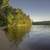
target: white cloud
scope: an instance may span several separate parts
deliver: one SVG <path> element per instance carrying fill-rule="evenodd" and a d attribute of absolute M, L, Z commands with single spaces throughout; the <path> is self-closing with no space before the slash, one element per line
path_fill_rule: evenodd
<path fill-rule="evenodd" d="M 31 16 L 29 17 L 33 20 L 31 21 L 36 21 L 34 22 L 39 21 L 46 21 L 50 20 L 50 16 Z"/>

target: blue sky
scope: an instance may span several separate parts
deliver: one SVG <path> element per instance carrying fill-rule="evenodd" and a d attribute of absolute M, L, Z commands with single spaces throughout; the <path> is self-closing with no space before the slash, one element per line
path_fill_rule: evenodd
<path fill-rule="evenodd" d="M 15 8 L 21 8 L 26 14 L 30 15 L 30 16 L 33 21 L 44 21 L 48 20 L 46 21 L 50 20 L 50 0 L 10 0 L 10 2 L 9 2 L 11 6 L 13 6 Z"/>

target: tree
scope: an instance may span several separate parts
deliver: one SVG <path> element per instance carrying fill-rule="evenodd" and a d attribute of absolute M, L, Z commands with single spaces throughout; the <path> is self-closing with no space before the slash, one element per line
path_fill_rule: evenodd
<path fill-rule="evenodd" d="M 14 8 L 10 7 L 8 2 L 10 1 L 8 0 L 0 0 L 0 26 L 5 26 L 7 24 L 7 20 L 6 22 L 8 14 L 11 12 L 12 14 L 13 9 Z"/>
<path fill-rule="evenodd" d="M 8 37 L 10 41 L 16 41 L 17 43 L 20 42 L 25 34 L 26 33 L 30 31 L 31 25 L 31 20 L 29 19 L 29 15 L 28 17 L 25 13 L 24 14 L 22 10 L 18 8 L 19 9 L 13 9 L 16 10 L 12 12 L 14 12 L 14 14 L 10 13 L 9 14 L 7 17 L 7 37 Z"/>
<path fill-rule="evenodd" d="M 6 27 L 6 31 L 5 32 L 7 33 L 5 33 L 8 38 L 10 41 L 14 41 L 16 43 L 17 41 L 17 45 L 19 41 L 20 42 L 25 34 L 26 33 L 30 31 L 31 25 L 31 21 L 28 15 L 27 15 L 20 9 L 19 8 L 15 9 L 13 9 L 10 5 L 9 7 L 8 1 L 10 0 L 0 0 L 0 8 L 1 6 L 0 11 L 0 19 L 1 25 L 5 25 Z"/>
<path fill-rule="evenodd" d="M 6 13 L 4 12 L 6 12 L 5 7 L 9 6 L 8 5 L 8 0 L 0 0 L 0 25 L 3 26 L 5 25 L 6 20 L 5 15 L 6 17 Z"/>
<path fill-rule="evenodd" d="M 0 9 L 1 9 L 9 5 L 8 2 L 10 0 L 0 0 Z"/>

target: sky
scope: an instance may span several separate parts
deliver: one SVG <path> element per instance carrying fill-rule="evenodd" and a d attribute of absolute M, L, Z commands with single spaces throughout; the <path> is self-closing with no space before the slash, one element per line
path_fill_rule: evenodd
<path fill-rule="evenodd" d="M 33 22 L 34 20 L 35 22 L 38 21 L 46 21 L 50 20 L 50 0 L 10 0 L 9 2 L 10 6 L 12 6 L 14 8 L 21 8 L 23 11 L 24 12 L 29 15 Z"/>

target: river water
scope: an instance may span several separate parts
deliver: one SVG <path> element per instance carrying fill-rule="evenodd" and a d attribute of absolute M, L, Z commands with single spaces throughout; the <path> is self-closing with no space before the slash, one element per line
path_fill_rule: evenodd
<path fill-rule="evenodd" d="M 6 36 L 4 31 L 0 28 L 0 50 L 37 50 L 35 49 L 41 50 L 45 49 L 46 50 L 50 50 L 50 25 L 33 25 L 30 32 L 26 34 L 26 35 L 23 39 L 23 41 L 18 45 L 18 49 L 16 46 L 17 45 L 13 45 L 11 48 L 10 45 L 14 43 L 11 42 L 10 43 Z"/>

